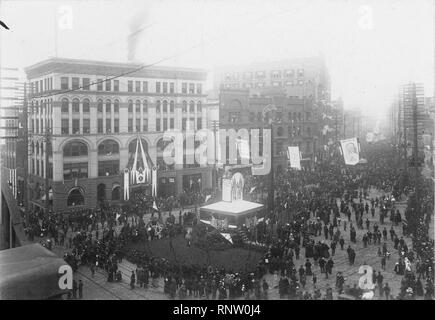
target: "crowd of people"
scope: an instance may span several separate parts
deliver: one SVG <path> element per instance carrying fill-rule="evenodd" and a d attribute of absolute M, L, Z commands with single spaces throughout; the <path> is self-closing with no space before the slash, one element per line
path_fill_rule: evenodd
<path fill-rule="evenodd" d="M 195 264 L 185 265 L 133 250 L 127 250 L 128 244 L 135 241 L 148 241 L 185 232 L 185 225 L 195 225 L 195 208 L 189 213 L 179 213 L 178 221 L 171 213 L 165 223 L 153 208 L 155 200 L 160 212 L 183 208 L 187 205 L 197 206 L 205 201 L 206 193 L 184 193 L 176 197 L 153 200 L 140 193 L 134 194 L 128 206 L 118 207 L 103 205 L 95 210 L 78 210 L 63 214 L 44 214 L 37 212 L 31 214 L 26 228 L 29 238 L 46 236 L 53 238 L 55 245 L 65 246 L 71 250 L 64 258 L 76 269 L 81 265 L 87 265 L 92 271 L 105 270 L 108 281 L 121 281 L 123 276 L 118 264 L 125 258 L 138 266 L 129 277 L 131 289 L 158 286 L 158 279 L 164 278 L 163 291 L 171 298 L 185 299 L 189 297 L 212 299 L 256 298 L 266 300 L 272 284 L 266 280 L 265 274 L 275 275 L 276 283 L 272 286 L 277 288 L 281 298 L 300 299 L 333 299 L 333 289 L 329 285 L 322 291 L 318 284 L 318 277 L 336 277 L 335 285 L 337 294 L 345 293 L 360 299 L 364 292 L 354 283 L 346 283 L 346 276 L 340 271 L 336 272 L 334 258 L 337 250 L 346 251 L 350 267 L 355 264 L 357 242 L 365 248 L 372 246 L 377 249 L 382 271 L 386 271 L 386 265 L 393 252 L 398 253 L 398 260 L 393 271 L 403 277 L 401 291 L 397 298 L 406 299 L 424 296 L 430 300 L 433 296 L 433 257 L 424 256 L 412 249 L 398 232 L 401 224 L 404 236 L 409 231 L 400 211 L 394 206 L 397 200 L 412 193 L 412 187 L 406 174 L 401 168 L 397 153 L 390 146 L 370 147 L 367 152 L 368 165 L 350 168 L 337 161 L 319 163 L 314 169 L 297 171 L 289 170 L 276 175 L 274 209 L 269 211 L 260 223 L 242 228 L 250 241 L 267 248 L 257 265 L 243 270 L 227 270 L 212 266 Z M 249 177 L 245 186 L 246 197 L 267 203 L 267 186 L 264 179 Z M 425 186 L 423 209 L 425 213 L 424 220 L 427 226 L 433 210 L 433 182 Z M 390 298 L 391 286 L 383 281 L 381 271 L 373 272 L 373 280 L 381 297 Z M 383 196 L 368 198 L 372 187 L 382 192 Z M 363 230 L 363 237 L 357 237 L 357 230 Z M 388 230 L 385 224 L 387 219 L 392 223 Z M 374 221 L 376 211 L 380 212 L 379 219 Z M 312 282 L 312 291 L 307 288 L 308 282 Z M 433 240 L 428 240 L 427 246 L 433 246 Z"/>

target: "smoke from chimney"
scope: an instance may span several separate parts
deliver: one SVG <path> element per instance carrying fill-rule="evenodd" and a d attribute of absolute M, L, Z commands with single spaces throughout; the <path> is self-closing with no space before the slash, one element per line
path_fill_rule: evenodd
<path fill-rule="evenodd" d="M 143 10 L 135 14 L 130 21 L 129 26 L 129 35 L 127 41 L 127 58 L 128 62 L 137 62 L 136 56 L 136 52 L 139 42 L 142 31 L 148 27 L 143 25 L 147 20 L 147 11 Z"/>

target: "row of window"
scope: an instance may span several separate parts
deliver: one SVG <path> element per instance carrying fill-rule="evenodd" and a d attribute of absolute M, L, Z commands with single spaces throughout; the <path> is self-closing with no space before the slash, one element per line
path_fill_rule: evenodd
<path fill-rule="evenodd" d="M 241 73 L 240 72 L 230 73 L 225 73 L 225 80 L 251 79 L 262 79 L 266 78 L 267 72 L 265 71 L 248 72 L 250 71 Z M 284 70 L 275 70 L 269 71 L 270 78 L 275 79 L 279 79 L 283 77 L 288 78 L 294 78 L 295 76 L 299 77 L 303 77 L 305 73 L 304 69 L 296 69 L 298 70 L 290 69 Z"/>
<path fill-rule="evenodd" d="M 53 88 L 53 79 L 51 76 L 50 78 L 40 79 L 42 80 L 30 82 L 29 87 L 30 85 L 30 93 L 33 94 L 41 93 L 47 91 L 52 90 Z"/>
<path fill-rule="evenodd" d="M 106 118 L 105 121 L 106 126 L 104 130 L 104 119 L 97 119 L 97 133 L 120 133 L 119 120 L 118 118 L 113 119 L 113 131 L 112 128 L 112 118 Z M 128 132 L 149 132 L 149 123 L 148 119 L 136 119 L 128 118 Z M 72 119 L 72 130 L 70 130 L 70 119 L 61 119 L 61 134 L 82 134 L 80 130 L 80 119 Z M 156 118 L 155 123 L 155 132 L 166 131 L 170 129 L 175 129 L 175 120 L 172 116 L 171 118 Z M 195 130 L 202 130 L 202 118 L 182 118 L 182 130 Z M 82 126 L 83 134 L 90 134 L 90 119 L 83 119 Z M 36 130 L 38 130 L 38 125 L 36 125 Z"/>
<path fill-rule="evenodd" d="M 44 162 L 37 159 L 35 161 L 31 161 L 30 174 L 33 174 L 44 177 L 44 171 L 45 169 Z M 48 168 L 48 178 L 51 179 L 53 178 L 53 168 L 52 163 L 49 163 Z"/>
<path fill-rule="evenodd" d="M 252 88 L 263 88 L 267 86 L 267 82 L 258 82 L 254 83 L 227 83 L 223 85 L 224 88 L 229 89 L 238 89 L 243 88 L 247 89 Z M 301 86 L 307 83 L 303 80 L 297 80 L 299 81 L 294 80 L 296 81 L 284 81 L 286 82 L 278 81 L 272 81 L 269 86 L 278 87 L 286 87 Z"/>
<path fill-rule="evenodd" d="M 299 122 L 304 121 L 302 118 L 302 114 L 301 112 L 295 113 L 297 112 L 288 112 L 288 121 L 293 122 Z M 263 118 L 263 112 L 257 112 L 257 114 L 253 113 L 255 112 L 250 112 L 249 115 L 249 121 L 252 122 L 259 121 L 257 122 L 262 122 L 266 120 L 268 120 Z M 242 121 L 240 112 L 229 112 L 228 115 L 228 122 L 231 123 L 236 123 Z M 311 112 L 305 112 L 305 121 L 311 121 L 312 117 Z M 276 119 L 278 122 L 283 120 L 282 117 L 282 112 L 277 112 L 276 115 Z"/>
<path fill-rule="evenodd" d="M 91 82 L 90 78 L 68 77 L 61 77 L 61 90 L 67 90 L 71 89 L 75 90 L 79 89 L 90 90 Z M 120 92 L 120 80 L 108 80 L 100 78 L 96 80 L 96 82 L 91 84 L 96 86 L 96 91 L 109 91 Z M 149 89 L 149 85 L 148 81 L 137 81 L 127 80 L 127 92 L 146 93 L 150 92 Z M 176 93 L 175 84 L 174 82 L 164 82 L 156 81 L 154 93 L 169 93 L 173 94 Z M 186 94 L 202 94 L 202 83 L 191 83 L 183 82 L 181 93 Z"/>
<path fill-rule="evenodd" d="M 175 109 L 175 102 L 172 100 L 168 103 L 167 99 L 162 101 L 158 100 L 156 102 L 156 112 L 159 113 L 163 112 L 164 113 L 168 113 L 168 104 L 169 106 L 169 112 L 173 113 Z M 112 106 L 112 101 L 107 99 L 105 103 L 100 98 L 97 102 L 97 111 L 101 113 L 103 112 L 104 104 L 106 109 L 106 113 L 110 113 Z M 141 108 L 141 101 L 137 99 L 134 103 L 133 100 L 128 100 L 128 113 L 133 113 L 133 105 L 135 108 L 135 112 L 140 114 Z M 63 98 L 61 102 L 61 112 L 68 114 L 70 105 L 68 98 Z M 73 113 L 80 113 L 80 102 L 78 98 L 73 99 L 71 104 Z M 90 103 L 89 99 L 83 99 L 82 104 L 83 113 L 90 113 Z M 148 113 L 148 100 L 143 100 L 142 105 L 143 113 Z M 114 100 L 113 104 L 114 112 L 119 114 L 119 100 Z M 195 102 L 190 100 L 189 105 L 189 112 L 195 112 Z M 202 104 L 200 100 L 196 104 L 196 112 L 202 112 Z M 187 101 L 182 101 L 182 112 L 187 112 L 187 108 L 188 104 Z"/>

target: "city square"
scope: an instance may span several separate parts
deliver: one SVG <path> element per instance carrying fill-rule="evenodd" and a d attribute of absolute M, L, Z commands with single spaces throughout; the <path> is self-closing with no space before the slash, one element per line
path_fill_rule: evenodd
<path fill-rule="evenodd" d="M 400 31 L 425 30 L 424 37 L 435 30 L 434 20 L 425 19 L 402 26 L 402 16 L 411 10 L 421 13 L 435 10 L 433 2 L 424 0 L 421 5 L 390 1 L 384 5 L 313 1 L 314 12 L 299 1 L 268 3 L 203 3 L 193 0 L 180 4 L 131 1 L 124 8 L 119 0 L 112 3 L 41 4 L 40 9 L 24 3 L 15 7 L 8 1 L 0 1 L 0 17 L 7 27 L 1 30 L 0 116 L 1 126 L 0 300 L 178 300 L 194 302 L 200 300 L 434 300 L 434 140 L 435 96 L 433 55 L 415 52 L 393 41 Z M 52 12 L 55 23 L 41 41 L 47 46 L 43 50 L 16 22 L 22 13 L 31 18 L 31 9 Z M 103 18 L 90 19 L 97 10 L 119 19 L 120 30 L 90 30 L 105 23 Z M 394 53 L 401 50 L 410 56 L 386 58 L 380 42 L 389 42 Z M 340 26 L 322 19 L 314 26 L 306 21 L 323 15 L 336 16 Z M 341 34 L 344 44 L 322 42 L 330 33 Z M 260 50 L 257 38 L 280 49 L 273 52 Z M 288 39 L 301 39 L 301 51 L 288 47 Z M 304 28 L 295 30 L 296 17 L 302 17 Z M 187 28 L 173 31 L 178 21 Z M 16 29 L 19 36 L 14 39 L 8 32 Z M 221 34 L 225 20 L 231 28 Z"/>

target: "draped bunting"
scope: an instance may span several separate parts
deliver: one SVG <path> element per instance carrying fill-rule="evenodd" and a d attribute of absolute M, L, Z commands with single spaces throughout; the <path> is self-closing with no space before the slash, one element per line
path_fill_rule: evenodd
<path fill-rule="evenodd" d="M 139 184 L 152 183 L 152 196 L 157 196 L 157 167 L 155 167 L 151 170 L 145 150 L 143 146 L 142 140 L 138 137 L 136 142 L 136 146 L 134 155 L 133 162 L 131 169 L 127 168 L 124 171 L 124 200 L 129 200 L 129 191 L 130 184 Z M 143 167 L 139 165 L 139 157 L 142 157 Z"/>
<path fill-rule="evenodd" d="M 157 167 L 153 167 L 152 170 L 152 196 L 155 197 L 157 196 Z"/>
<path fill-rule="evenodd" d="M 124 200 L 129 200 L 129 170 L 126 168 L 124 171 Z"/>

